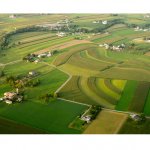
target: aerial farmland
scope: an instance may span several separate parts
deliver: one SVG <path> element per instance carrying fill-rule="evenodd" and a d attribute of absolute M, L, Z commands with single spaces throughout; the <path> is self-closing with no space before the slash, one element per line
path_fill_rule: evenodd
<path fill-rule="evenodd" d="M 150 14 L 0 14 L 0 134 L 150 134 Z"/>

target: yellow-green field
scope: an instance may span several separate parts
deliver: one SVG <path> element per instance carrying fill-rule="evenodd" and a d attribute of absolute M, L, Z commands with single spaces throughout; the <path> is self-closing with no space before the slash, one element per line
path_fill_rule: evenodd
<path fill-rule="evenodd" d="M 96 119 L 96 120 L 93 121 L 87 128 L 84 132 L 84 134 L 114 134 L 118 133 L 118 132 L 126 120 L 128 115 L 126 114 L 114 112 L 106 110 L 102 110 Z"/>

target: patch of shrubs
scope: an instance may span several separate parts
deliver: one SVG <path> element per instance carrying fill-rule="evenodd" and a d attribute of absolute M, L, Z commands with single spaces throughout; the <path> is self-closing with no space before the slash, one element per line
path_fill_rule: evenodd
<path fill-rule="evenodd" d="M 26 87 L 35 87 L 39 85 L 40 84 L 40 80 L 39 79 L 35 79 L 33 80 L 28 80 L 25 84 Z"/>
<path fill-rule="evenodd" d="M 53 93 L 48 93 L 41 95 L 39 98 L 39 99 L 44 100 L 45 103 L 48 103 L 51 97 L 52 98 L 56 98 L 57 96 L 57 94 Z"/>

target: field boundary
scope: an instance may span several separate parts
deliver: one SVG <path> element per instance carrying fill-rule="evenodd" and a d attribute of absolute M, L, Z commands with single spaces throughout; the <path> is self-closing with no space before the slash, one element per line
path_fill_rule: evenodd
<path fill-rule="evenodd" d="M 70 100 L 62 98 L 57 98 L 57 99 L 68 102 L 78 104 L 86 106 L 91 107 L 91 105 L 84 103 L 82 103 Z"/>

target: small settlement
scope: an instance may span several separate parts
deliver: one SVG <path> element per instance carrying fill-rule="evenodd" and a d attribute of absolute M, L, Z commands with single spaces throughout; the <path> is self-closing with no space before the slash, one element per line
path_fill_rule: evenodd
<path fill-rule="evenodd" d="M 16 92 L 6 92 L 4 93 L 4 97 L 0 98 L 0 101 L 3 101 L 8 104 L 11 104 L 15 102 L 21 102 L 23 100 L 23 96 L 18 93 L 18 89 L 16 89 Z"/>
<path fill-rule="evenodd" d="M 103 21 L 99 20 L 96 20 L 91 23 L 96 24 L 103 23 L 101 24 L 105 25 L 109 22 L 106 20 L 101 20 Z"/>
<path fill-rule="evenodd" d="M 130 114 L 130 118 L 135 121 L 141 121 L 143 119 L 139 116 L 141 115 L 136 114 L 132 114 L 134 113 Z"/>
<path fill-rule="evenodd" d="M 111 50 L 120 52 L 121 51 L 126 47 L 125 44 L 122 43 L 122 44 L 116 46 L 107 44 L 108 43 L 103 43 L 105 44 L 101 44 L 98 46 L 103 47 L 106 49 L 110 49 Z"/>
<path fill-rule="evenodd" d="M 29 54 L 22 59 L 25 60 L 28 62 L 34 62 L 36 65 L 39 61 L 40 63 L 41 58 L 44 58 L 53 56 L 53 55 L 56 51 L 56 50 L 52 52 L 46 52 L 38 54 Z"/>
<path fill-rule="evenodd" d="M 140 28 L 138 25 L 135 29 L 134 27 L 134 31 L 142 31 L 147 32 L 145 31 L 150 31 L 150 28 Z"/>

